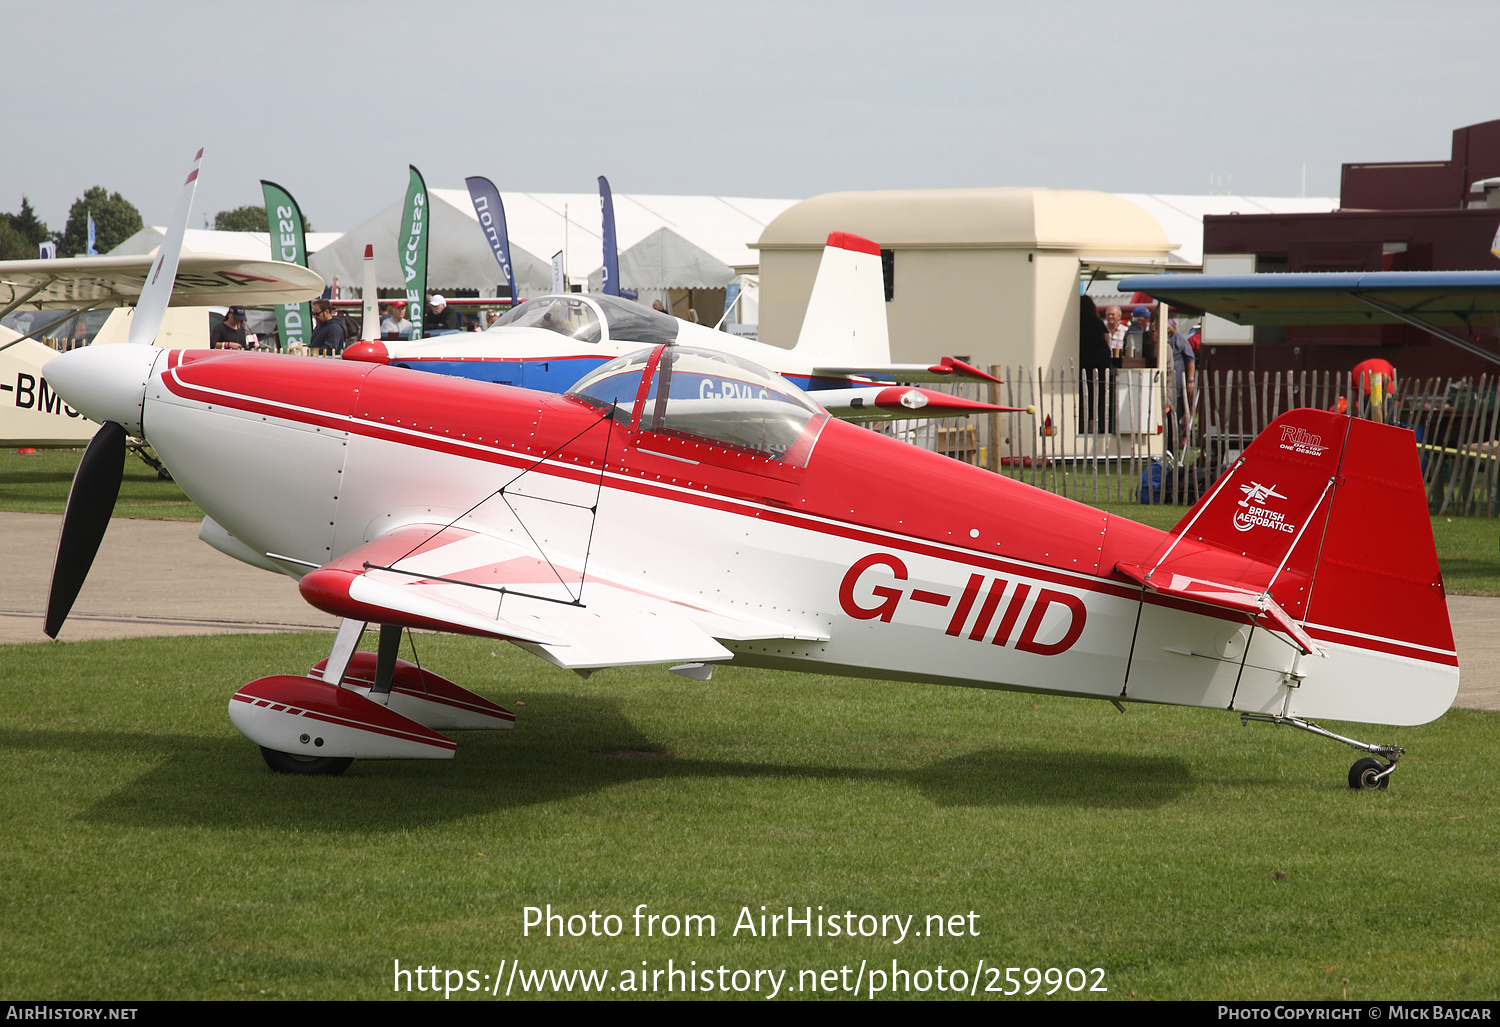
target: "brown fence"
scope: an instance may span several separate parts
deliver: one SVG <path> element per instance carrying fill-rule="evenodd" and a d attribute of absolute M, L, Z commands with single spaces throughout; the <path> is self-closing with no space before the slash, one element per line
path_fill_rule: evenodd
<path fill-rule="evenodd" d="M 1500 377 L 1399 379 L 1376 398 L 1359 390 L 1345 372 L 1215 372 L 1199 376 L 1192 389 L 1155 369 L 1081 372 L 1072 368 L 992 368 L 1002 384 L 940 386 L 944 391 L 1008 406 L 1033 407 L 1035 413 L 1002 413 L 968 419 L 937 419 L 891 422 L 877 428 L 918 445 L 1088 503 L 1161 503 L 1187 505 L 1196 501 L 1266 425 L 1290 408 L 1314 407 L 1404 426 L 1415 433 L 1430 507 L 1437 514 L 1500 517 Z"/>

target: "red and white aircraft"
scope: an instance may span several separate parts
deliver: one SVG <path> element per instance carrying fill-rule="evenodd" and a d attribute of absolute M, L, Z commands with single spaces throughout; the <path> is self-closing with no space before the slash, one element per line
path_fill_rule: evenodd
<path fill-rule="evenodd" d="M 1352 787 L 1384 787 L 1402 749 L 1332 735 L 1308 717 L 1412 726 L 1440 717 L 1456 696 L 1458 669 L 1413 438 L 1406 430 L 1312 410 L 1293 410 L 1270 425 L 1172 532 L 1162 532 L 840 422 L 779 376 L 724 353 L 661 343 L 600 366 L 565 394 L 543 393 L 378 365 L 249 353 L 163 351 L 147 345 L 89 348 L 61 355 L 46 367 L 53 389 L 103 427 L 80 464 L 64 524 L 46 630 L 55 638 L 107 525 L 127 433 L 147 438 L 186 492 L 208 513 L 201 537 L 246 562 L 293 577 L 309 603 L 345 619 L 328 660 L 304 674 L 278 674 L 248 683 L 229 700 L 230 718 L 278 771 L 338 774 L 355 758 L 450 758 L 449 729 L 511 727 L 514 717 L 485 698 L 396 658 L 403 628 L 434 629 L 506 639 L 550 662 L 586 674 L 601 668 L 656 663 L 704 679 L 718 663 L 1226 709 L 1251 719 L 1305 728 L 1370 752 L 1350 770 Z M 355 652 L 367 624 L 380 624 L 377 653 Z"/>

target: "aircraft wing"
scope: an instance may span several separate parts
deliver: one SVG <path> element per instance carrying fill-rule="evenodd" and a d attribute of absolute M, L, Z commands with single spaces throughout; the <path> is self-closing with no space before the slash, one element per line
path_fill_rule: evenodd
<path fill-rule="evenodd" d="M 1239 274 L 1165 274 L 1124 278 L 1116 287 L 1124 293 L 1142 292 L 1175 307 L 1190 308 L 1246 325 L 1383 324 L 1420 322 L 1461 329 L 1478 318 L 1493 319 L 1500 304 L 1500 271 L 1433 272 L 1311 272 Z"/>
<path fill-rule="evenodd" d="M 9 261 L 0 261 L 0 309 L 23 305 L 33 309 L 74 309 L 85 306 L 116 307 L 136 303 L 158 257 L 149 255 L 105 256 Z M 271 304 L 297 302 L 319 296 L 326 285 L 316 272 L 290 263 L 202 253 L 183 253 L 180 257 L 170 299 L 171 306 L 209 306 L 235 304 Z"/>
<path fill-rule="evenodd" d="M 611 581 L 606 574 L 558 563 L 516 543 L 467 528 L 418 523 L 398 528 L 303 576 L 300 587 L 305 600 L 338 617 L 507 639 L 560 667 L 579 670 L 616 666 L 725 660 L 734 655 L 718 641 L 776 638 L 827 639 L 768 621 L 728 615 L 648 590 L 646 586 Z"/>
<path fill-rule="evenodd" d="M 999 379 L 977 367 L 957 358 L 945 357 L 936 365 L 914 364 L 892 364 L 857 366 L 818 365 L 814 367 L 814 373 L 820 375 L 878 379 L 903 382 L 928 382 L 979 381 L 999 383 Z"/>

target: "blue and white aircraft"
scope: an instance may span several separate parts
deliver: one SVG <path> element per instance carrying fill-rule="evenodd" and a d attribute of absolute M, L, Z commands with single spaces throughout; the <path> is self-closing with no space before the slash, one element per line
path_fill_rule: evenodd
<path fill-rule="evenodd" d="M 343 358 L 400 366 L 542 391 L 563 392 L 603 363 L 645 347 L 669 343 L 721 351 L 766 366 L 805 390 L 834 415 L 857 420 L 963 415 L 1002 408 L 916 387 L 896 387 L 894 382 L 996 381 L 990 374 L 949 356 L 934 364 L 904 364 L 891 362 L 880 251 L 876 243 L 848 233 L 836 232 L 828 237 L 796 347 L 788 350 L 685 321 L 627 299 L 598 293 L 548 295 L 524 301 L 484 332 L 441 335 L 420 340 L 365 340 L 345 350 Z"/>

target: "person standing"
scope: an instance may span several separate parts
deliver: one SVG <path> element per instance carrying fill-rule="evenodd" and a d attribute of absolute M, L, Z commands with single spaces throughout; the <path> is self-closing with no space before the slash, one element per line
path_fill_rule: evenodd
<path fill-rule="evenodd" d="M 1123 319 L 1122 312 L 1119 306 L 1113 305 L 1107 308 L 1104 321 L 1107 331 L 1111 362 L 1111 366 L 1117 368 L 1121 366 L 1125 336 L 1129 326 Z"/>
<path fill-rule="evenodd" d="M 457 319 L 459 313 L 455 310 L 451 310 L 445 297 L 437 292 L 430 297 L 424 319 L 424 337 L 429 335 L 435 331 L 456 330 L 458 326 Z"/>
<path fill-rule="evenodd" d="M 388 339 L 408 339 L 412 328 L 411 322 L 404 317 L 404 302 L 397 301 L 388 304 L 386 314 L 381 323 L 381 336 Z"/>
<path fill-rule="evenodd" d="M 1090 434 L 1108 431 L 1108 380 L 1111 364 L 1109 332 L 1104 321 L 1100 319 L 1096 305 L 1091 297 L 1083 294 L 1080 298 L 1080 334 L 1079 343 L 1080 397 L 1083 413 L 1083 429 Z"/>
<path fill-rule="evenodd" d="M 210 349 L 244 349 L 246 342 L 246 315 L 244 306 L 230 306 L 224 318 L 212 331 L 210 337 Z"/>
<path fill-rule="evenodd" d="M 1178 330 L 1178 322 L 1173 319 L 1168 322 L 1169 336 L 1169 360 L 1168 373 L 1175 386 L 1168 394 L 1175 396 L 1174 415 L 1169 415 L 1168 421 L 1172 436 L 1168 440 L 1169 447 L 1176 451 L 1178 438 L 1182 439 L 1184 446 L 1191 441 L 1190 426 L 1193 417 L 1196 392 L 1196 355 L 1188 338 Z M 1182 434 L 1177 434 L 1180 427 Z"/>
<path fill-rule="evenodd" d="M 1170 355 L 1173 366 L 1172 371 L 1176 386 L 1177 406 L 1184 423 L 1192 412 L 1196 390 L 1196 354 L 1188 337 L 1178 330 L 1178 322 L 1174 319 L 1169 321 L 1170 341 Z"/>
<path fill-rule="evenodd" d="M 345 341 L 343 324 L 335 318 L 331 302 L 326 299 L 319 298 L 312 301 L 313 316 L 316 325 L 309 344 L 310 350 L 330 356 L 339 354 L 343 349 Z"/>

